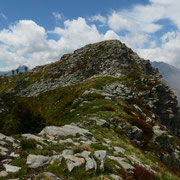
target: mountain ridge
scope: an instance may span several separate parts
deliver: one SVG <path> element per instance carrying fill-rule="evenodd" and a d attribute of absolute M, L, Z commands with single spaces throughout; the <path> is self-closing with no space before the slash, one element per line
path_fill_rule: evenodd
<path fill-rule="evenodd" d="M 179 109 L 177 105 L 177 99 L 172 90 L 167 85 L 163 83 L 161 75 L 156 68 L 151 67 L 150 61 L 141 58 L 124 44 L 119 41 L 111 40 L 88 45 L 77 50 L 73 53 L 64 55 L 59 61 L 48 65 L 37 67 L 30 71 L 11 76 L 0 76 L 0 83 L 4 85 L 0 87 L 0 118 L 1 122 L 0 133 L 0 139 L 3 141 L 1 151 L 1 161 L 0 166 L 6 174 L 6 178 L 25 178 L 44 179 L 48 178 L 63 179 L 109 179 L 144 179 L 170 179 L 175 180 L 180 178 L 180 142 L 179 138 L 180 134 L 180 126 Z M 8 172 L 9 165 L 16 169 L 16 173 Z"/>

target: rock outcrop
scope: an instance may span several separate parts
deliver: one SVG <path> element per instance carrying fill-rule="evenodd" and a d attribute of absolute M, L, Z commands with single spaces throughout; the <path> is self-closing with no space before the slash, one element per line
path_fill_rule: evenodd
<path fill-rule="evenodd" d="M 38 179 L 85 179 L 153 179 L 179 179 L 180 175 L 180 120 L 179 109 L 177 105 L 177 99 L 172 90 L 164 82 L 157 69 L 153 68 L 148 60 L 141 59 L 138 55 L 119 41 L 105 41 L 98 43 L 89 45 L 77 50 L 73 53 L 64 55 L 60 61 L 47 65 L 35 68 L 31 71 L 14 76 L 4 76 L 0 77 L 0 81 L 4 86 L 0 88 L 0 121 L 1 119 L 0 136 L 0 178 Z M 177 168 L 173 172 L 172 168 Z"/>

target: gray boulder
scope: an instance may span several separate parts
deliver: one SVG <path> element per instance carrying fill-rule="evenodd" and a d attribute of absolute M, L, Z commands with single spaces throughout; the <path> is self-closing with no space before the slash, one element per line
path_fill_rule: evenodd
<path fill-rule="evenodd" d="M 100 162 L 100 170 L 103 171 L 104 171 L 104 165 L 107 154 L 107 152 L 103 150 L 98 150 L 100 151 L 96 151 L 95 150 L 94 155 Z"/>
<path fill-rule="evenodd" d="M 26 164 L 27 164 L 29 168 L 36 168 L 41 167 L 49 163 L 50 163 L 51 159 L 52 158 L 40 155 L 37 155 L 29 154 L 27 158 Z"/>
<path fill-rule="evenodd" d="M 52 137 L 70 136 L 76 136 L 76 134 L 85 135 L 91 135 L 91 133 L 87 130 L 79 127 L 75 125 L 69 124 L 70 125 L 61 126 L 63 127 L 52 126 L 48 126 L 43 129 L 39 134 L 43 136 Z"/>

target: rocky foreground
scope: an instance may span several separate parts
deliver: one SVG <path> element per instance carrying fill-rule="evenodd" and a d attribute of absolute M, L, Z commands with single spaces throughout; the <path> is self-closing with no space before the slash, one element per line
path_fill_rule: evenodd
<path fill-rule="evenodd" d="M 157 180 L 178 180 L 180 176 L 180 118 L 177 98 L 169 87 L 161 81 L 161 76 L 158 71 L 151 66 L 150 62 L 140 58 L 139 56 L 119 41 L 106 41 L 95 44 L 89 45 L 77 50 L 72 54 L 64 55 L 58 62 L 44 66 L 38 67 L 31 71 L 12 76 L 0 76 L 0 83 L 4 85 L 0 87 L 0 119 L 1 123 L 0 132 L 0 179 L 42 179 L 53 180 L 57 179 L 68 180 L 94 180 Z"/>
<path fill-rule="evenodd" d="M 91 132 L 80 125 L 74 124 L 74 123 L 60 127 L 52 126 L 47 126 L 38 135 L 28 134 L 22 134 L 21 137 L 14 138 L 0 134 L 1 165 L 2 169 L 0 173 L 0 177 L 20 177 L 17 179 L 50 179 L 54 180 L 67 179 L 72 179 L 71 176 L 75 179 L 111 179 L 118 180 L 130 178 L 143 179 L 156 179 L 155 174 L 162 173 L 162 177 L 166 178 L 170 172 L 167 167 L 158 162 L 154 162 L 154 157 L 148 153 L 146 154 L 142 154 L 141 149 L 136 149 L 125 137 L 120 139 L 114 136 L 108 136 L 109 133 L 113 135 L 114 131 L 106 128 L 112 125 L 104 120 L 93 118 L 94 124 L 90 126 L 98 128 L 105 129 L 107 134 L 101 137 L 97 136 L 96 131 L 92 129 Z M 161 130 L 158 125 L 153 128 L 154 135 L 153 138 L 153 143 L 166 146 L 168 142 L 163 142 L 165 139 L 172 138 L 166 131 Z M 164 154 L 163 159 L 161 159 L 167 163 L 175 163 L 179 169 L 180 167 L 180 152 L 177 150 L 170 154 Z M 130 135 L 135 142 L 141 139 L 143 134 L 142 130 L 133 125 Z M 171 178 L 178 179 L 175 175 Z M 24 175 L 24 171 L 29 174 Z M 161 140 L 164 144 L 160 144 Z"/>

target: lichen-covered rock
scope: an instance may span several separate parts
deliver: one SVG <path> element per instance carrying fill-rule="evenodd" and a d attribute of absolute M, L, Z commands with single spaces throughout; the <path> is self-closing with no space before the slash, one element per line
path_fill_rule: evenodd
<path fill-rule="evenodd" d="M 78 127 L 79 126 L 68 124 L 70 125 L 61 126 L 63 127 L 49 126 L 45 127 L 39 134 L 39 135 L 46 136 L 54 137 L 69 136 L 76 136 L 76 134 L 91 136 L 91 134 L 88 130 Z"/>
<path fill-rule="evenodd" d="M 153 140 L 155 143 L 160 145 L 161 146 L 165 148 L 171 149 L 172 143 L 173 143 L 173 139 L 171 135 L 169 135 L 167 131 L 163 130 L 161 130 L 159 126 L 154 126 L 153 129 L 154 134 L 153 139 Z"/>
<path fill-rule="evenodd" d="M 170 153 L 164 154 L 162 157 L 162 161 L 169 165 L 172 165 L 178 168 L 180 168 L 180 151 L 174 150 L 176 151 L 174 151 Z"/>
<path fill-rule="evenodd" d="M 67 167 L 70 173 L 74 168 L 82 166 L 85 162 L 84 158 L 80 158 L 73 155 L 67 154 L 63 154 L 63 157 L 66 161 Z"/>
<path fill-rule="evenodd" d="M 36 168 L 41 167 L 49 163 L 50 163 L 51 159 L 52 158 L 40 155 L 37 155 L 29 154 L 27 158 L 26 164 L 27 164 L 29 168 Z"/>
<path fill-rule="evenodd" d="M 118 162 L 120 166 L 127 171 L 132 171 L 134 168 L 132 165 L 124 161 L 125 159 L 120 157 L 110 156 L 108 156 L 108 158 L 117 162 L 117 164 Z"/>
<path fill-rule="evenodd" d="M 58 177 L 54 174 L 50 172 L 44 172 L 42 173 L 41 173 L 35 177 L 35 180 L 43 179 L 46 180 L 60 180 L 62 179 Z"/>
<path fill-rule="evenodd" d="M 2 165 L 4 166 L 6 172 L 13 173 L 19 172 L 18 171 L 22 168 L 20 167 L 14 166 L 7 164 Z"/>
<path fill-rule="evenodd" d="M 8 173 L 5 171 L 1 171 L 0 173 L 0 177 L 4 177 L 8 176 Z"/>
<path fill-rule="evenodd" d="M 98 150 L 100 151 L 96 151 L 95 150 L 94 155 L 100 162 L 100 170 L 103 171 L 104 171 L 104 165 L 107 154 L 107 152 L 102 150 Z"/>
<path fill-rule="evenodd" d="M 91 152 L 87 151 L 83 151 L 82 153 L 76 154 L 76 156 L 79 156 L 84 158 L 86 162 L 86 163 L 85 167 L 86 171 L 93 169 L 97 170 L 95 169 L 97 169 L 97 165 L 96 162 L 92 156 L 90 157 Z"/>

